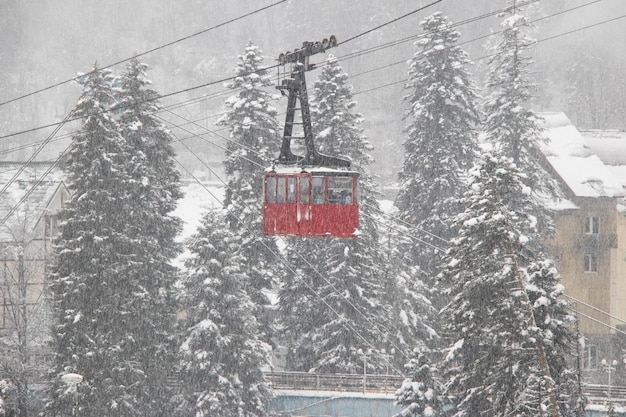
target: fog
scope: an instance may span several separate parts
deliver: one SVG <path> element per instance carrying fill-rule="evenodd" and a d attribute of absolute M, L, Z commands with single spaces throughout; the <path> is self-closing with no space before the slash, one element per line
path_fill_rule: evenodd
<path fill-rule="evenodd" d="M 46 1 L 0 0 L 0 103 L 0 159 L 27 159 L 33 150 L 20 146 L 45 139 L 53 129 L 38 129 L 25 134 L 12 134 L 61 121 L 75 104 L 81 87 L 71 80 L 77 73 L 90 71 L 95 64 L 106 66 L 149 51 L 141 59 L 152 67 L 149 75 L 158 93 L 168 94 L 232 77 L 238 55 L 249 39 L 259 45 L 266 56 L 265 65 L 273 65 L 278 54 L 299 47 L 302 41 L 318 41 L 334 33 L 341 42 L 430 3 L 412 1 L 290 0 L 229 23 L 224 23 L 274 3 L 267 1 L 136 0 L 132 1 L 59 0 Z M 540 111 L 565 111 L 579 128 L 626 129 L 626 87 L 622 75 L 626 60 L 626 2 L 619 0 L 589 1 L 545 0 L 532 3 L 523 10 L 537 24 L 532 34 L 538 41 L 532 53 L 536 60 L 535 72 L 537 87 L 534 109 Z M 414 36 L 420 33 L 419 22 L 425 15 L 441 10 L 454 22 L 464 23 L 458 27 L 463 45 L 475 63 L 473 68 L 479 85 L 487 65 L 488 47 L 497 39 L 486 35 L 498 31 L 503 16 L 489 16 L 465 23 L 469 19 L 482 16 L 506 6 L 505 0 L 443 0 L 434 5 L 328 51 L 338 57 L 345 70 L 350 74 L 358 102 L 357 110 L 364 115 L 364 129 L 376 148 L 374 169 L 388 182 L 393 181 L 402 157 L 399 145 L 403 140 L 403 84 L 407 71 L 406 61 L 415 53 Z M 222 81 L 212 85 L 163 98 L 162 105 L 170 105 L 205 95 L 205 100 L 186 104 L 173 111 L 212 130 L 227 96 Z M 77 126 L 67 125 L 45 155 L 52 158 L 68 144 L 63 134 L 71 133 Z M 202 155 L 219 155 L 220 150 L 207 141 L 190 140 L 189 145 Z M 182 122 L 171 114 L 162 114 L 173 126 Z M 284 111 L 286 104 L 285 100 L 275 103 L 279 113 Z M 173 42 L 218 25 L 222 26 L 177 42 Z M 172 127 L 173 132 L 181 138 L 191 135 Z M 117 74 L 123 71 L 123 63 L 112 67 Z M 310 87 L 316 75 L 315 71 L 307 75 Z M 216 135 L 209 140 L 222 143 L 223 139 Z M 575 96 L 572 88 L 576 82 L 579 96 Z M 192 158 L 181 158 L 193 165 Z M 371 50 L 380 45 L 388 45 L 378 50 Z"/>

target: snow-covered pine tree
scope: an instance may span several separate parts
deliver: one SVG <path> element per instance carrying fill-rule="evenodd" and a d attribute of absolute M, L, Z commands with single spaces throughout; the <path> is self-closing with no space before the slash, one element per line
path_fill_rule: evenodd
<path fill-rule="evenodd" d="M 174 165 L 174 151 L 172 145 L 172 137 L 155 115 L 159 108 L 158 93 L 150 87 L 151 82 L 146 77 L 147 65 L 133 58 L 119 81 L 117 108 L 122 135 L 130 149 L 126 166 L 129 179 L 127 192 L 130 198 L 127 210 L 124 214 L 125 231 L 133 240 L 133 246 L 126 252 L 129 262 L 126 275 L 130 282 L 126 287 L 133 298 L 132 313 L 136 318 L 128 331 L 133 337 L 138 348 L 136 359 L 145 375 L 141 393 L 144 406 L 142 412 L 155 416 L 166 412 L 171 388 L 167 381 L 175 362 L 176 342 L 173 329 L 175 323 L 176 305 L 172 292 L 178 276 L 177 268 L 170 261 L 180 252 L 180 244 L 174 241 L 181 228 L 181 221 L 171 215 L 182 195 L 180 188 L 180 176 Z"/>
<path fill-rule="evenodd" d="M 330 56 L 314 85 L 314 99 L 311 104 L 312 127 L 320 153 L 352 159 L 352 168 L 359 171 L 360 235 L 355 239 L 293 239 L 289 243 L 290 260 L 297 270 L 297 274 L 288 278 L 281 290 L 280 297 L 281 316 L 290 346 L 290 365 L 305 371 L 313 369 L 319 372 L 359 372 L 367 363 L 367 372 L 381 372 L 389 368 L 388 359 L 382 350 L 387 347 L 385 341 L 390 341 L 389 307 L 384 304 L 383 261 L 375 215 L 379 210 L 374 179 L 366 170 L 372 159 L 368 152 L 372 149 L 360 126 L 363 117 L 354 111 L 356 104 L 347 75 L 334 57 Z"/>
<path fill-rule="evenodd" d="M 444 330 L 451 340 L 444 362 L 448 368 L 447 390 L 455 393 L 455 417 L 485 415 L 489 416 L 512 415 L 524 416 L 537 415 L 537 403 L 528 399 L 527 383 L 534 382 L 535 397 L 549 398 L 545 390 L 550 381 L 544 373 L 540 362 L 539 346 L 546 335 L 533 330 L 529 317 L 530 307 L 523 288 L 525 280 L 519 267 L 538 257 L 530 243 L 537 237 L 536 218 L 531 214 L 535 203 L 530 197 L 531 191 L 524 183 L 525 177 L 509 158 L 487 154 L 471 172 L 469 188 L 462 201 L 467 209 L 454 220 L 459 232 L 446 256 L 442 279 L 448 289 L 451 301 L 444 311 Z"/>
<path fill-rule="evenodd" d="M 153 330 L 138 326 L 142 319 L 135 314 L 135 304 L 145 302 L 146 290 L 142 290 L 137 281 L 137 267 L 144 259 L 136 255 L 136 247 L 142 244 L 127 232 L 133 225 L 126 222 L 127 215 L 132 212 L 132 180 L 128 174 L 131 151 L 110 111 L 115 99 L 111 86 L 112 77 L 109 71 L 95 69 L 85 76 L 83 92 L 74 111 L 75 115 L 82 118 L 82 128 L 73 136 L 68 153 L 63 163 L 66 170 L 72 197 L 61 214 L 60 235 L 56 241 L 56 260 L 51 278 L 51 286 L 54 296 L 58 324 L 54 333 L 53 348 L 56 355 L 46 415 L 108 416 L 113 415 L 131 416 L 142 415 L 144 403 L 153 399 L 145 397 L 145 373 L 140 358 L 144 350 L 139 333 Z M 84 378 L 75 398 L 60 379 L 67 372 L 80 373 Z"/>
<path fill-rule="evenodd" d="M 399 297 L 395 304 L 396 321 L 405 325 L 399 328 L 401 336 L 406 336 L 409 329 L 414 340 L 405 340 L 413 349 L 419 341 L 423 357 L 436 362 L 436 354 L 427 350 L 437 344 L 438 311 L 445 303 L 442 296 L 436 292 L 435 278 L 441 267 L 442 249 L 454 232 L 450 218 L 462 210 L 458 201 L 463 189 L 463 177 L 475 159 L 477 146 L 476 130 L 480 121 L 475 88 L 467 70 L 469 63 L 467 55 L 458 45 L 460 35 L 442 13 L 436 12 L 420 23 L 423 32 L 416 44 L 418 49 L 409 64 L 409 77 L 404 98 L 409 107 L 405 114 L 407 138 L 404 143 L 404 164 L 399 174 L 400 190 L 395 202 L 399 217 L 406 224 L 395 227 L 417 226 L 408 228 L 406 236 L 398 235 L 393 245 L 398 247 L 391 263 L 397 267 L 396 279 L 401 287 Z M 410 397 L 404 397 L 401 404 L 408 410 L 422 408 L 422 404 L 409 405 Z M 412 400 L 421 401 L 418 395 Z M 415 358 L 407 365 L 411 367 Z"/>
<path fill-rule="evenodd" d="M 405 408 L 395 417 L 423 417 L 421 416 L 437 417 L 446 415 L 444 409 L 445 402 L 443 397 L 444 387 L 439 378 L 438 372 L 437 368 L 432 365 L 429 357 L 430 349 L 422 345 L 414 349 L 413 356 L 411 360 L 405 365 L 407 377 L 396 393 L 396 404 Z"/>
<path fill-rule="evenodd" d="M 268 305 L 269 301 L 263 290 L 270 288 L 275 284 L 279 263 L 272 252 L 278 253 L 275 240 L 261 236 L 263 185 L 264 170 L 278 154 L 278 124 L 276 118 L 277 112 L 272 103 L 272 95 L 266 90 L 273 85 L 269 79 L 269 72 L 263 68 L 263 57 L 260 48 L 250 41 L 245 48 L 244 54 L 239 56 L 236 71 L 236 77 L 228 86 L 235 94 L 225 101 L 228 112 L 216 123 L 227 127 L 230 131 L 225 160 L 225 168 L 228 179 L 224 204 L 228 213 L 226 220 L 239 239 L 238 249 L 246 263 L 246 289 L 261 314 L 263 308 Z M 263 319 L 267 340 L 270 336 L 269 322 Z"/>
<path fill-rule="evenodd" d="M 176 415 L 203 417 L 215 416 L 232 417 L 263 417 L 267 415 L 266 406 L 270 396 L 261 368 L 268 365 L 268 347 L 260 341 L 259 325 L 253 314 L 254 306 L 244 287 L 247 277 L 245 256 L 239 249 L 240 237 L 223 224 L 227 221 L 225 212 L 209 211 L 204 218 L 201 226 L 188 243 L 192 255 L 185 263 L 187 272 L 182 281 L 183 290 L 182 303 L 186 312 L 184 326 L 186 330 L 185 339 L 180 349 L 181 359 L 181 381 L 184 381 L 181 400 L 177 406 Z"/>
<path fill-rule="evenodd" d="M 553 261 L 540 255 L 525 270 L 527 281 L 526 289 L 533 311 L 539 334 L 545 346 L 547 360 L 559 403 L 562 415 L 582 415 L 585 403 L 580 392 L 578 367 L 572 367 L 571 363 L 576 363 L 578 341 L 575 329 L 575 320 L 568 302 L 561 297 L 565 289 L 560 283 L 560 277 Z"/>
<path fill-rule="evenodd" d="M 404 98 L 408 106 L 405 116 L 407 137 L 404 143 L 404 163 L 399 175 L 400 191 L 395 201 L 401 219 L 417 228 L 411 232 L 419 236 L 419 241 L 413 240 L 402 250 L 410 255 L 411 265 L 417 272 L 413 279 L 425 280 L 427 288 L 434 288 L 435 278 L 440 269 L 441 249 L 454 232 L 450 227 L 450 217 L 461 211 L 458 201 L 463 186 L 462 179 L 465 172 L 472 166 L 477 149 L 476 130 L 480 121 L 475 87 L 467 70 L 469 63 L 467 55 L 458 45 L 460 35 L 442 13 L 436 12 L 420 23 L 423 32 L 416 44 L 418 50 L 409 63 L 409 80 L 405 86 L 406 94 Z M 425 294 L 440 308 L 442 303 L 435 294 Z"/>
<path fill-rule="evenodd" d="M 486 85 L 490 92 L 485 105 L 486 120 L 484 126 L 487 141 L 492 143 L 502 153 L 512 158 L 515 163 L 522 171 L 527 173 L 527 177 L 524 181 L 532 190 L 535 196 L 541 195 L 545 198 L 558 195 L 558 185 L 542 164 L 544 160 L 540 147 L 545 140 L 537 115 L 529 108 L 534 86 L 531 80 L 530 73 L 533 62 L 528 53 L 534 42 L 524 32 L 530 25 L 528 19 L 520 13 L 519 7 L 512 7 L 513 14 L 502 22 L 501 39 L 493 49 L 493 54 L 489 61 L 489 70 Z M 537 205 L 538 212 L 534 214 L 538 217 L 540 230 L 544 233 L 552 232 L 553 226 L 548 214 Z"/>

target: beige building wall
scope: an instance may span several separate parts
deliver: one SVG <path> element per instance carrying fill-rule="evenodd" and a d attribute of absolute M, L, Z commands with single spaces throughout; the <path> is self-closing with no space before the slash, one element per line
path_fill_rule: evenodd
<path fill-rule="evenodd" d="M 612 313 L 611 324 L 612 326 L 621 330 L 625 330 L 626 312 L 626 207 L 618 206 L 616 217 L 617 248 L 613 252 L 612 262 L 613 264 L 613 273 L 611 279 L 610 302 L 610 312 Z"/>
<path fill-rule="evenodd" d="M 626 268 L 624 260 L 626 245 L 623 234 L 619 240 L 618 225 L 626 232 L 626 222 L 617 209 L 617 200 L 613 198 L 574 198 L 574 203 L 580 208 L 561 211 L 555 217 L 557 236 L 549 242 L 551 254 L 556 260 L 566 294 L 581 302 L 577 303 L 570 300 L 579 313 L 580 332 L 587 335 L 606 335 L 612 333 L 610 327 L 616 324 L 605 312 L 616 315 L 616 306 L 619 302 L 618 285 L 624 287 L 624 281 L 616 279 Z M 599 218 L 599 228 L 598 233 L 586 231 L 585 227 L 591 217 Z"/>

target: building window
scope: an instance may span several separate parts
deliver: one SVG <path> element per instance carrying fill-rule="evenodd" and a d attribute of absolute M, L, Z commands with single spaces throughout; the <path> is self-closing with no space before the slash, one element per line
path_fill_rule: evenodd
<path fill-rule="evenodd" d="M 599 224 L 600 220 L 599 217 L 593 216 L 588 216 L 585 220 L 585 234 L 599 234 Z"/>
<path fill-rule="evenodd" d="M 584 257 L 584 272 L 589 273 L 596 273 L 598 270 L 598 259 L 596 254 L 585 254 Z"/>
<path fill-rule="evenodd" d="M 583 353 L 583 369 L 589 370 L 593 370 L 598 368 L 598 357 L 597 346 L 593 345 L 588 345 L 590 346 L 585 346 Z"/>

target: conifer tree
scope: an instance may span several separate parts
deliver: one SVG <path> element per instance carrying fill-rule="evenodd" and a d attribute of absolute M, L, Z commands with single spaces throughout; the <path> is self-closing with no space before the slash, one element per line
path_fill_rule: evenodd
<path fill-rule="evenodd" d="M 520 169 L 529 175 L 524 181 L 533 190 L 535 198 L 540 194 L 554 196 L 558 194 L 558 188 L 555 181 L 547 172 L 542 164 L 543 158 L 540 148 L 545 139 L 537 115 L 530 109 L 531 91 L 535 87 L 530 78 L 530 73 L 533 62 L 528 53 L 534 42 L 524 32 L 530 25 L 528 19 L 519 13 L 519 8 L 513 8 L 516 12 L 502 22 L 501 38 L 493 50 L 493 55 L 489 61 L 489 71 L 486 85 L 490 92 L 485 105 L 486 118 L 484 128 L 486 139 L 504 154 L 510 157 Z M 542 210 L 536 214 L 539 218 L 541 230 L 549 233 L 552 228 L 551 222 L 546 212 Z"/>
<path fill-rule="evenodd" d="M 404 407 L 401 413 L 397 414 L 396 417 L 414 417 L 429 416 L 436 417 L 445 415 L 444 410 L 445 403 L 443 397 L 444 388 L 439 378 L 438 371 L 431 363 L 429 358 L 430 350 L 423 346 L 415 348 L 412 359 L 407 363 L 406 368 L 407 377 L 399 389 L 396 393 L 396 404 Z"/>
<path fill-rule="evenodd" d="M 445 361 L 449 374 L 447 390 L 457 392 L 455 416 L 505 415 L 533 416 L 550 409 L 550 415 L 559 415 L 558 401 L 568 400 L 569 404 L 561 404 L 561 410 L 575 409 L 579 398 L 572 373 L 565 364 L 575 346 L 564 305 L 556 300 L 561 288 L 551 265 L 533 243 L 538 237 L 536 217 L 532 214 L 537 203 L 531 196 L 531 190 L 523 183 L 526 178 L 508 157 L 486 155 L 478 166 L 471 171 L 469 188 L 462 202 L 467 206 L 465 212 L 457 216 L 456 222 L 459 232 L 446 256 L 442 278 L 452 298 L 444 312 L 445 322 L 444 329 L 451 338 Z"/>
<path fill-rule="evenodd" d="M 378 228 L 373 216 L 379 211 L 374 178 L 365 169 L 373 161 L 368 152 L 372 149 L 360 126 L 363 117 L 354 111 L 356 105 L 347 75 L 332 54 L 314 85 L 315 98 L 311 105 L 312 126 L 320 152 L 328 155 L 352 159 L 352 168 L 359 172 L 360 235 L 355 239 L 295 239 L 289 242 L 290 261 L 296 266 L 297 274 L 288 278 L 280 293 L 280 307 L 290 346 L 291 365 L 305 371 L 313 369 L 320 372 L 359 372 L 367 364 L 367 372 L 380 372 L 388 367 L 384 341 L 389 339 L 389 307 L 383 303 L 382 261 Z"/>
<path fill-rule="evenodd" d="M 553 261 L 540 254 L 524 271 L 527 277 L 526 291 L 533 308 L 534 317 L 538 328 L 538 335 L 543 341 L 546 348 L 546 355 L 551 375 L 554 380 L 554 387 L 562 415 L 581 415 L 584 411 L 584 400 L 578 383 L 580 370 L 576 367 L 572 367 L 577 355 L 577 338 L 574 328 L 575 318 L 571 313 L 569 303 L 560 296 L 564 294 L 564 287 L 560 283 L 560 277 Z"/>
<path fill-rule="evenodd" d="M 228 111 L 217 123 L 226 126 L 230 130 L 225 162 L 225 167 L 228 178 L 224 204 L 228 213 L 226 220 L 232 230 L 239 238 L 240 243 L 238 249 L 246 263 L 246 289 L 261 314 L 263 306 L 268 306 L 269 301 L 262 290 L 273 287 L 278 276 L 275 255 L 278 251 L 274 240 L 261 236 L 261 214 L 264 170 L 278 154 L 278 125 L 276 119 L 277 112 L 272 103 L 272 96 L 266 90 L 272 86 L 268 71 L 263 68 L 263 57 L 260 48 L 249 41 L 243 55 L 239 55 L 236 71 L 236 77 L 228 86 L 235 94 L 226 100 Z M 269 341 L 270 336 L 269 323 L 264 319 L 265 334 Z"/>
<path fill-rule="evenodd" d="M 457 45 L 460 35 L 442 13 L 438 12 L 421 21 L 423 32 L 416 44 L 419 50 L 415 53 L 409 65 L 409 80 L 405 88 L 407 92 L 405 99 L 409 107 L 405 114 L 407 139 L 404 143 L 404 164 L 399 174 L 400 190 L 395 203 L 403 220 L 426 232 L 416 232 L 426 244 L 414 244 L 406 248 L 413 258 L 413 263 L 430 277 L 436 276 L 440 263 L 440 252 L 434 247 L 441 247 L 452 234 L 448 218 L 461 210 L 458 204 L 464 172 L 471 167 L 475 158 L 477 127 L 480 121 L 475 88 L 467 71 L 468 63 L 467 54 Z"/>
<path fill-rule="evenodd" d="M 527 381 L 529 367 L 533 365 L 530 355 L 520 355 L 528 336 L 528 326 L 511 256 L 530 257 L 524 243 L 533 226 L 531 216 L 526 212 L 514 211 L 506 203 L 515 199 L 522 208 L 529 190 L 521 183 L 523 174 L 506 158 L 487 155 L 471 173 L 469 188 L 463 201 L 468 208 L 455 219 L 459 232 L 446 256 L 446 267 L 442 274 L 452 300 L 446 308 L 444 330 L 452 338 L 446 357 L 449 375 L 447 389 L 456 393 L 455 416 L 505 415 L 515 409 L 523 388 L 521 381 Z"/>
<path fill-rule="evenodd" d="M 224 212 L 209 211 L 204 218 L 201 226 L 190 240 L 188 245 L 192 255 L 185 263 L 188 272 L 182 281 L 183 289 L 182 304 L 185 308 L 186 316 L 184 325 L 186 332 L 181 348 L 181 381 L 184 381 L 182 399 L 179 403 L 176 415 L 185 416 L 263 417 L 267 415 L 266 407 L 270 395 L 261 367 L 268 365 L 267 347 L 260 341 L 259 324 L 253 315 L 254 307 L 244 288 L 246 280 L 246 263 L 243 255 L 238 249 L 239 237 L 228 228 L 223 226 L 226 221 Z"/>
<path fill-rule="evenodd" d="M 119 213 L 126 212 L 128 181 L 125 166 L 129 148 L 119 132 L 119 127 L 109 110 L 115 99 L 111 86 L 112 77 L 109 71 L 94 69 L 86 78 L 82 95 L 74 111 L 84 121 L 81 130 L 73 137 L 64 167 L 67 171 L 72 198 L 61 215 L 61 234 L 57 241 L 57 258 L 50 285 L 54 293 L 58 318 L 53 346 L 56 358 L 48 410 L 50 415 L 71 415 L 74 403 L 60 379 L 63 374 L 72 372 L 84 375 L 84 381 L 79 388 L 76 415 L 109 415 L 123 410 L 124 415 L 131 415 L 139 404 L 129 390 L 141 378 L 139 370 L 123 359 L 123 353 L 132 342 L 132 336 L 120 330 L 120 326 L 130 321 L 128 307 L 118 291 L 128 284 L 123 274 L 126 264 L 121 248 L 130 249 L 132 240 L 120 230 Z"/>
<path fill-rule="evenodd" d="M 467 70 L 469 63 L 467 55 L 458 45 L 460 35 L 442 13 L 436 12 L 420 23 L 423 32 L 416 44 L 418 49 L 409 64 L 409 80 L 405 88 L 407 92 L 404 98 L 409 107 L 405 113 L 407 138 L 404 143 L 404 164 L 399 174 L 400 190 L 395 202 L 403 228 L 407 228 L 406 236 L 417 235 L 417 239 L 398 236 L 396 252 L 405 259 L 395 256 L 392 263 L 399 266 L 396 278 L 404 288 L 398 298 L 396 313 L 400 323 L 410 324 L 414 334 L 412 349 L 416 346 L 415 336 L 419 338 L 420 354 L 424 360 L 437 361 L 437 354 L 428 350 L 439 343 L 437 311 L 447 302 L 436 289 L 435 278 L 440 270 L 441 260 L 447 241 L 454 233 L 451 217 L 462 210 L 458 200 L 462 193 L 464 175 L 474 162 L 477 146 L 476 129 L 480 121 L 475 88 Z M 406 394 L 400 402 L 407 410 L 423 408 L 423 399 Z M 416 358 L 412 358 L 407 366 L 412 367 Z M 413 373 L 413 378 L 422 376 Z M 422 383 L 413 379 L 414 384 Z M 409 401 L 418 401 L 411 405 Z"/>
<path fill-rule="evenodd" d="M 178 270 L 170 263 L 180 251 L 180 245 L 174 240 L 181 229 L 181 220 L 171 215 L 182 195 L 180 188 L 180 175 L 174 165 L 173 137 L 155 115 L 160 108 L 157 92 L 150 88 L 151 83 L 146 74 L 148 66 L 133 58 L 119 81 L 118 103 L 115 107 L 119 112 L 119 122 L 122 135 L 130 149 L 128 157 L 129 192 L 132 200 L 128 210 L 124 215 L 128 224 L 125 230 L 134 240 L 133 256 L 142 263 L 131 262 L 128 275 L 137 290 L 133 310 L 139 319 L 135 321 L 134 337 L 142 353 L 138 356 L 146 376 L 144 396 L 153 400 L 146 404 L 143 411 L 153 415 L 164 414 L 172 387 L 165 381 L 172 373 L 172 368 L 175 363 L 176 341 L 174 334 L 176 307 L 173 295 L 174 284 L 178 277 Z"/>
<path fill-rule="evenodd" d="M 64 164 L 72 197 L 61 214 L 60 235 L 56 242 L 56 259 L 51 280 L 58 323 L 54 336 L 53 347 L 56 355 L 49 398 L 48 415 L 111 416 L 168 415 L 169 392 L 166 380 L 173 357 L 172 325 L 175 319 L 171 291 L 177 272 L 168 262 L 179 251 L 173 240 L 178 231 L 179 221 L 168 216 L 179 194 L 176 173 L 164 171 L 170 154 L 167 145 L 167 138 L 161 127 L 149 126 L 151 109 L 129 108 L 121 114 L 122 126 L 115 120 L 112 106 L 121 99 L 112 90 L 112 78 L 109 71 L 96 69 L 86 75 L 83 93 L 73 113 L 84 121 L 81 130 L 74 135 Z M 59 378 L 69 372 L 81 374 L 83 378 L 75 398 Z M 127 93 L 122 100 L 141 102 L 138 95 L 124 88 Z M 122 82 L 125 87 L 133 78 L 131 69 Z"/>

